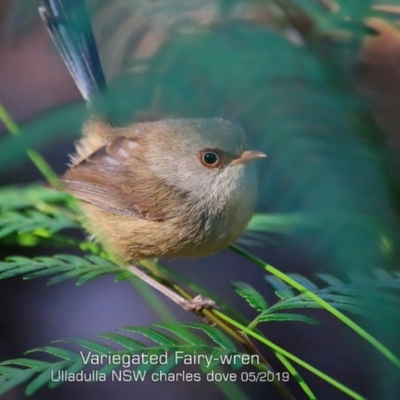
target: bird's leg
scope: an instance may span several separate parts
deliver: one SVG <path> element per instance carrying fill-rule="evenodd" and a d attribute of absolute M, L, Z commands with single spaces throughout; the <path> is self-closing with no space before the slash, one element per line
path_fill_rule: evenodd
<path fill-rule="evenodd" d="M 154 278 L 143 271 L 138 267 L 131 264 L 126 267 L 131 273 L 143 281 L 163 294 L 178 305 L 184 309 L 188 311 L 199 311 L 205 308 L 214 308 L 216 304 L 213 300 L 204 297 L 200 295 L 196 296 L 191 301 L 186 299 L 176 292 L 168 287 L 164 285 Z"/>
<path fill-rule="evenodd" d="M 203 309 L 209 309 L 216 308 L 216 304 L 212 299 L 205 297 L 201 295 L 197 295 L 191 300 L 189 300 L 183 299 L 184 302 L 179 305 L 184 309 L 188 311 L 199 311 Z"/>

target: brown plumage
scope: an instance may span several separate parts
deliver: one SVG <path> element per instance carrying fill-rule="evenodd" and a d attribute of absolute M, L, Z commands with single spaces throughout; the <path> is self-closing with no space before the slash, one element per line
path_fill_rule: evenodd
<path fill-rule="evenodd" d="M 66 189 L 82 201 L 83 221 L 88 231 L 106 247 L 115 257 L 123 262 L 152 257 L 195 257 L 209 254 L 225 248 L 242 234 L 254 209 L 257 191 L 255 169 L 247 162 L 266 155 L 261 152 L 245 151 L 245 136 L 243 130 L 237 125 L 222 119 L 175 119 L 144 123 L 135 123 L 126 127 L 115 128 L 101 119 L 90 120 L 85 126 L 82 139 L 78 142 L 71 166 L 62 178 Z M 42 0 L 41 15 L 55 44 L 59 50 L 84 98 L 91 105 L 94 98 L 106 91 L 106 84 L 84 1 Z"/>
<path fill-rule="evenodd" d="M 133 124 L 126 128 L 114 128 L 102 121 L 92 120 L 85 125 L 83 138 L 77 145 L 77 154 L 72 157 L 72 165 L 62 178 L 67 190 L 82 201 L 84 224 L 89 232 L 99 239 L 112 254 L 125 261 L 153 257 L 198 257 L 221 250 L 237 239 L 243 232 L 255 206 L 256 190 L 255 170 L 246 162 L 266 155 L 262 153 L 245 151 L 244 131 L 237 125 L 221 119 L 181 119 Z M 218 162 L 212 165 L 205 164 L 202 158 L 206 152 L 216 155 Z"/>
<path fill-rule="evenodd" d="M 221 250 L 237 239 L 244 230 L 254 209 L 257 191 L 255 171 L 248 162 L 266 155 L 262 153 L 245 150 L 245 137 L 242 129 L 237 125 L 221 119 L 181 119 L 144 123 L 134 123 L 126 127 L 115 128 L 102 119 L 112 116 L 111 110 L 102 111 L 101 118 L 89 120 L 85 125 L 82 139 L 77 144 L 70 168 L 62 178 L 67 190 L 81 200 L 83 222 L 88 231 L 123 265 L 134 275 L 161 292 L 185 309 L 197 311 L 204 307 L 212 307 L 216 304 L 212 300 L 197 296 L 190 302 L 129 262 L 139 259 L 157 257 L 198 257 Z M 42 0 L 40 14 L 51 36 L 83 97 L 94 113 L 93 100 L 106 92 L 107 88 L 88 14 L 83 1 L 57 0 Z"/>

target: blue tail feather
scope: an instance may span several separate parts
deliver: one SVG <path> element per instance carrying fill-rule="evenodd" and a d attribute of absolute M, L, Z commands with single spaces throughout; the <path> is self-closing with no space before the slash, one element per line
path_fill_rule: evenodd
<path fill-rule="evenodd" d="M 83 0 L 42 0 L 42 5 L 39 9 L 40 14 L 46 25 L 54 43 L 59 51 L 85 101 L 91 102 L 94 97 L 106 89 L 106 84 L 104 74 L 101 65 L 96 44 L 90 23 L 90 19 Z"/>

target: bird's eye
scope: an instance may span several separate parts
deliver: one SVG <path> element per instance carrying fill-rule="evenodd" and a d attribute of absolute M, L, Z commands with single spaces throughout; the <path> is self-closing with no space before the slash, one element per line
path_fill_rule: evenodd
<path fill-rule="evenodd" d="M 201 157 L 201 161 L 203 164 L 204 165 L 208 167 L 215 167 L 219 165 L 219 162 L 220 160 L 218 156 L 215 152 L 209 151 L 205 151 L 207 152 L 202 152 Z"/>

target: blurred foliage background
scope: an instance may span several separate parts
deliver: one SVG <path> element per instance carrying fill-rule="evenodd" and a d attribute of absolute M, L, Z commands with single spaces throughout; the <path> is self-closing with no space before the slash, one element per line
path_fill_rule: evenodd
<path fill-rule="evenodd" d="M 268 153 L 268 161 L 260 172 L 259 211 L 274 214 L 300 214 L 306 222 L 292 225 L 288 236 L 278 232 L 268 233 L 269 245 L 251 250 L 282 270 L 306 273 L 326 270 L 339 277 L 360 273 L 368 274 L 376 268 L 394 270 L 399 267 L 400 239 L 399 221 L 400 203 L 400 123 L 397 103 L 400 91 L 400 35 L 397 29 L 397 18 L 400 14 L 400 2 L 392 0 L 390 7 L 384 1 L 282 0 L 185 0 L 88 0 L 94 31 L 100 47 L 100 55 L 110 86 L 108 98 L 99 99 L 98 107 L 112 107 L 118 123 L 153 120 L 170 117 L 223 117 L 239 123 L 247 132 L 252 146 Z M 40 179 L 25 155 L 25 147 L 35 148 L 45 156 L 59 173 L 63 171 L 87 111 L 38 18 L 38 0 L 16 0 L 1 2 L 0 101 L 21 124 L 21 139 L 10 136 L 4 128 L 0 140 L 0 178 L 3 185 Z M 331 366 L 354 386 L 361 387 L 374 398 L 389 399 L 398 391 L 395 372 L 378 356 L 365 353 L 372 371 L 358 372 L 364 363 L 360 358 L 350 372 L 343 367 L 348 361 L 348 349 L 344 350 L 333 325 L 329 330 L 331 336 L 320 343 L 334 347 L 323 362 L 327 370 Z M 215 267 L 230 260 L 216 257 L 209 260 L 207 269 L 193 272 L 193 280 L 215 274 Z M 388 341 L 388 345 L 400 350 L 394 337 L 372 324 L 371 330 Z M 246 270 L 243 275 L 257 282 L 257 276 Z M 237 263 L 233 266 L 239 275 L 244 267 Z M 171 263 L 178 269 L 184 266 L 185 261 Z M 12 254 L 13 248 L 3 248 L 3 255 Z M 3 336 L 3 346 L 10 339 Z M 201 261 L 190 261 L 195 265 L 201 265 Z"/>

